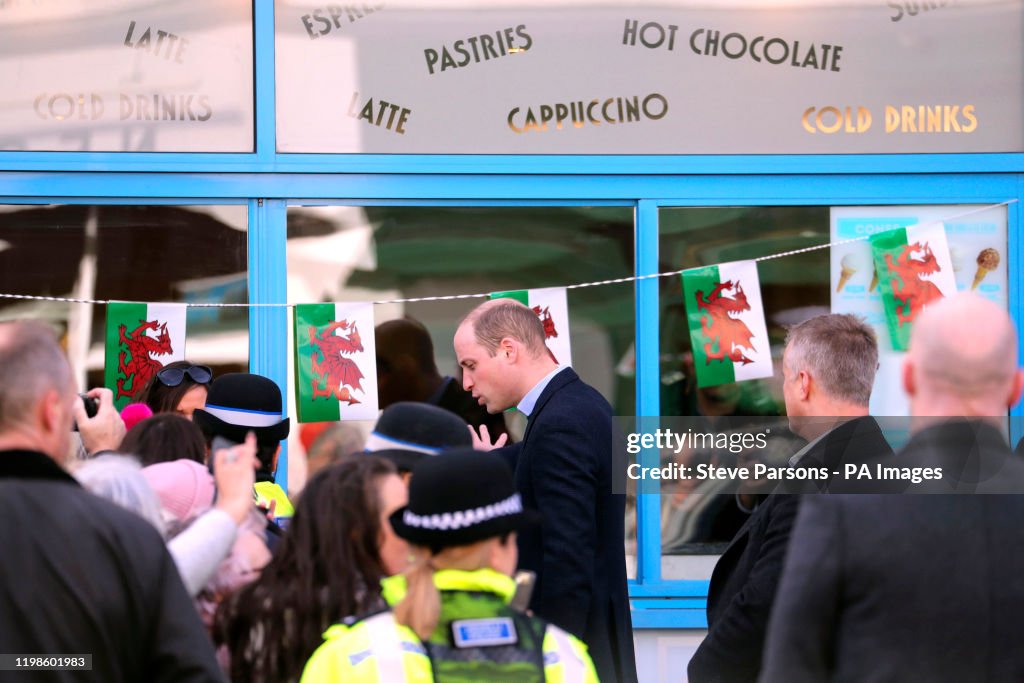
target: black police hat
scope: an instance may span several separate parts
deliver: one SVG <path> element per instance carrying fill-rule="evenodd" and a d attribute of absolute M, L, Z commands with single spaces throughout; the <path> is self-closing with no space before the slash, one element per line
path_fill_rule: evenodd
<path fill-rule="evenodd" d="M 464 545 L 508 533 L 540 520 L 536 512 L 524 509 L 520 496 L 516 491 L 511 470 L 500 457 L 491 453 L 462 448 L 446 452 L 441 458 L 426 458 L 414 467 L 409 490 L 409 504 L 391 515 L 390 521 L 396 534 L 414 544 L 435 548 Z"/>
<path fill-rule="evenodd" d="M 243 442 L 248 432 L 254 432 L 260 444 L 275 444 L 287 438 L 290 427 L 290 420 L 283 417 L 283 405 L 281 391 L 275 382 L 263 376 L 247 373 L 229 373 L 216 378 L 209 389 L 205 407 L 194 412 L 193 419 L 207 436 L 220 436 L 239 443 Z"/>
<path fill-rule="evenodd" d="M 400 471 L 411 471 L 420 460 L 453 448 L 472 446 L 472 439 L 466 422 L 456 414 L 431 404 L 416 402 L 400 402 L 389 406 L 383 411 L 365 445 L 365 452 L 391 460 Z"/>

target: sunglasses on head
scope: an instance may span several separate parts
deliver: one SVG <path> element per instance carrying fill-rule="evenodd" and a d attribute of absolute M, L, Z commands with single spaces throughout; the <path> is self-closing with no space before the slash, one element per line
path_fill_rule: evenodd
<path fill-rule="evenodd" d="M 208 384 L 212 379 L 212 371 L 208 366 L 202 365 L 192 365 L 188 368 L 170 367 L 164 368 L 158 371 L 156 377 L 164 386 L 173 387 L 180 385 L 186 375 L 194 382 L 198 384 Z"/>

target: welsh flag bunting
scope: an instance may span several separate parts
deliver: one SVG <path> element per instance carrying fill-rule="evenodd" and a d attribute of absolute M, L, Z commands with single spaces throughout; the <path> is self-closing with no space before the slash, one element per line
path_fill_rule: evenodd
<path fill-rule="evenodd" d="M 137 400 L 143 387 L 165 364 L 185 359 L 186 309 L 185 304 L 110 303 L 107 308 L 105 356 L 105 386 L 114 392 L 114 402 L 118 410 Z"/>
<path fill-rule="evenodd" d="M 567 298 L 566 289 L 561 287 L 524 290 L 516 290 L 492 293 L 490 299 L 512 298 L 531 308 L 539 317 L 544 326 L 546 346 L 555 362 L 564 366 L 572 366 Z"/>
<path fill-rule="evenodd" d="M 903 351 L 908 348 L 913 319 L 929 305 L 956 293 L 956 282 L 944 227 L 941 223 L 930 223 L 923 225 L 914 225 L 877 234 L 870 237 L 872 256 L 879 279 L 879 289 L 894 350 Z"/>
<path fill-rule="evenodd" d="M 688 270 L 681 273 L 698 386 L 704 388 L 733 382 L 772 376 L 773 370 L 756 262 L 752 261 L 739 261 L 712 266 Z"/>
<path fill-rule="evenodd" d="M 294 311 L 294 373 L 298 422 L 309 422 L 377 419 L 378 409 L 373 303 L 368 303 L 296 304 Z"/>

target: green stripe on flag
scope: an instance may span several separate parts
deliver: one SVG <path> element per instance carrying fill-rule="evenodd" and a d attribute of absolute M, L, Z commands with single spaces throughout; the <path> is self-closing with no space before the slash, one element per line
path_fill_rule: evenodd
<path fill-rule="evenodd" d="M 320 377 L 313 372 L 313 358 L 314 348 L 311 342 L 311 326 L 316 334 L 336 319 L 336 310 L 334 303 L 322 304 L 296 305 L 294 311 L 294 342 L 295 346 L 294 367 L 294 374 L 296 385 L 296 401 L 299 422 L 339 421 L 340 417 L 339 401 L 332 395 L 313 398 L 313 389 L 314 383 L 322 390 L 327 389 Z M 318 361 L 323 361 L 318 351 L 316 357 Z"/>
<path fill-rule="evenodd" d="M 717 265 L 684 271 L 681 275 L 694 361 L 698 384 L 701 388 L 735 382 L 735 373 L 733 362 L 727 358 L 712 360 L 709 364 L 705 345 L 711 345 L 712 351 L 717 351 L 716 342 L 703 331 L 702 318 L 710 325 L 709 316 L 699 308 L 698 301 L 703 301 L 721 280 Z"/>
<path fill-rule="evenodd" d="M 530 306 L 529 297 L 529 290 L 509 290 L 511 291 L 495 292 L 490 295 L 490 299 L 509 298 L 514 299 L 527 306 Z"/>
<path fill-rule="evenodd" d="M 131 380 L 125 381 L 126 373 L 120 372 L 122 353 L 124 353 L 124 365 L 131 362 L 127 345 L 121 342 L 123 328 L 129 334 L 146 320 L 148 308 L 145 303 L 109 303 L 107 309 L 104 379 L 104 385 L 114 393 L 114 406 L 119 410 L 132 401 L 142 387 L 133 385 Z M 119 391 L 118 382 L 119 378 L 123 381 Z"/>
<path fill-rule="evenodd" d="M 894 260 L 898 258 L 908 243 L 907 229 L 902 228 L 871 235 L 870 240 L 873 260 L 879 279 L 878 285 L 885 314 L 890 338 L 894 350 L 903 351 L 908 349 L 912 325 L 911 321 L 907 319 L 901 320 L 901 314 L 904 318 L 910 315 L 909 305 L 896 302 L 893 279 L 900 277 L 890 269 L 886 260 L 887 254 Z"/>

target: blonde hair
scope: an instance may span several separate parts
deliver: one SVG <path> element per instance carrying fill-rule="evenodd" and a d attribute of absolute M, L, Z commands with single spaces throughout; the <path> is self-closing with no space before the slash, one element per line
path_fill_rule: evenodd
<path fill-rule="evenodd" d="M 508 541 L 493 537 L 472 544 L 448 547 L 433 554 L 430 549 L 420 546 L 411 546 L 410 550 L 415 559 L 412 565 L 405 573 L 407 588 L 406 596 L 394 607 L 394 616 L 397 623 L 408 627 L 422 640 L 427 640 L 437 626 L 441 609 L 440 594 L 433 580 L 434 571 L 442 569 L 452 569 L 472 571 L 490 566 L 489 562 L 492 543 Z"/>

